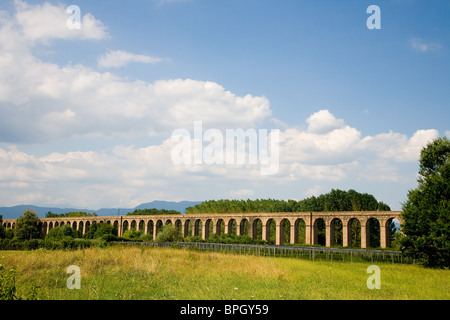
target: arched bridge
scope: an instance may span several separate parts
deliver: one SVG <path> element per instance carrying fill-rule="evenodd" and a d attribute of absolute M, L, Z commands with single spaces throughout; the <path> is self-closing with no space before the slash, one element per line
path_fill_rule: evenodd
<path fill-rule="evenodd" d="M 174 224 L 179 236 L 199 236 L 203 239 L 207 239 L 211 233 L 219 235 L 223 233 L 233 233 L 239 235 L 247 235 L 254 239 L 266 240 L 273 239 L 277 246 L 286 243 L 321 244 L 328 246 L 339 244 L 345 247 L 352 246 L 352 241 L 359 240 L 361 249 L 372 246 L 370 242 L 371 237 L 370 230 L 374 230 L 370 225 L 375 224 L 380 233 L 375 235 L 379 241 L 378 245 L 383 248 L 390 247 L 390 225 L 394 218 L 402 224 L 401 211 L 353 211 L 349 212 L 298 212 L 264 213 L 214 214 L 149 215 L 128 216 L 101 216 L 54 218 L 41 218 L 40 222 L 43 238 L 51 228 L 67 224 L 77 230 L 81 230 L 84 235 L 93 223 L 107 223 L 115 226 L 120 237 L 127 229 L 135 229 L 151 235 L 154 240 L 163 225 Z M 13 228 L 17 219 L 6 219 L 1 222 L 5 228 Z"/>

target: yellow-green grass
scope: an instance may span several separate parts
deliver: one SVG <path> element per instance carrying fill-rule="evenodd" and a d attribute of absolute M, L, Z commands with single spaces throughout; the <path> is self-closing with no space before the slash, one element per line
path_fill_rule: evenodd
<path fill-rule="evenodd" d="M 37 299 L 44 299 L 207 299 L 378 299 L 450 299 L 450 271 L 427 269 L 420 266 L 384 263 L 374 263 L 381 268 L 381 289 L 368 289 L 366 282 L 369 276 L 366 269 L 371 263 L 355 263 L 331 261 L 313 261 L 290 258 L 275 258 L 190 251 L 186 249 L 128 247 L 117 246 L 108 248 L 93 248 L 75 251 L 0 251 L 0 262 L 6 269 L 17 265 L 17 275 L 16 284 L 18 295 L 26 298 L 34 284 L 37 285 Z M 66 283 L 70 275 L 66 273 L 69 265 L 78 265 L 81 271 L 81 289 L 68 289 Z"/>

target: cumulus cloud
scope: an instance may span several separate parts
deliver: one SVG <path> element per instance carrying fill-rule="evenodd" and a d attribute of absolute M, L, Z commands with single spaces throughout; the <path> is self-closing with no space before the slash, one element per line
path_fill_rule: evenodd
<path fill-rule="evenodd" d="M 16 16 L 0 15 L 0 70 L 0 142 L 24 143 L 37 142 L 46 142 L 76 136 L 99 135 L 103 136 L 126 135 L 137 135 L 144 136 L 169 133 L 176 128 L 190 128 L 194 121 L 202 120 L 205 125 L 216 128 L 255 127 L 271 116 L 269 101 L 265 98 L 250 95 L 238 96 L 214 82 L 180 79 L 163 80 L 150 83 L 143 81 L 128 81 L 108 72 L 100 72 L 81 65 L 68 65 L 61 67 L 52 63 L 43 61 L 34 56 L 28 45 L 33 41 L 76 37 L 71 34 L 78 31 L 51 25 L 61 14 L 65 14 L 63 7 L 45 3 L 41 5 L 32 5 L 16 0 Z M 132 61 L 147 63 L 157 62 L 158 58 L 133 54 L 123 51 L 111 51 L 100 59 L 100 66 L 115 67 Z M 101 38 L 106 34 L 99 35 L 102 23 L 90 23 L 95 30 L 90 31 L 82 28 L 87 34 L 93 34 L 95 38 Z M 44 26 L 37 26 L 39 20 L 43 20 Z"/>
<path fill-rule="evenodd" d="M 352 171 L 357 162 L 346 163 L 333 165 L 314 165 L 304 164 L 299 162 L 295 162 L 290 165 L 289 172 L 289 177 L 293 180 L 306 180 L 304 179 L 315 181 L 339 181 L 347 177 L 348 173 Z"/>
<path fill-rule="evenodd" d="M 309 117 L 306 121 L 308 124 L 307 132 L 319 134 L 329 132 L 335 129 L 341 128 L 345 126 L 345 123 L 343 119 L 338 119 L 328 110 L 320 110 Z"/>
<path fill-rule="evenodd" d="M 109 36 L 103 23 L 95 18 L 92 14 L 88 13 L 82 16 L 80 21 L 81 29 L 72 29 L 68 28 L 66 23 L 69 17 L 67 13 L 67 8 L 61 4 L 55 5 L 48 2 L 41 4 L 32 5 L 20 0 L 15 0 L 14 4 L 16 9 L 15 18 L 22 34 L 27 40 L 45 42 L 54 39 L 96 39 L 96 40 L 108 38 Z"/>
<path fill-rule="evenodd" d="M 347 125 L 344 120 L 335 118 L 328 110 L 322 110 L 310 116 L 306 121 L 309 125 L 305 131 L 294 128 L 289 128 L 280 133 L 280 146 L 283 159 L 288 162 L 299 161 L 304 164 L 328 165 L 349 162 L 353 161 L 357 157 L 365 157 L 369 153 L 379 158 L 392 159 L 398 162 L 413 162 L 419 159 L 421 149 L 429 142 L 440 136 L 436 129 L 418 130 L 410 137 L 404 134 L 395 132 L 381 133 L 374 136 L 367 136 L 363 137 L 360 131 Z"/>
<path fill-rule="evenodd" d="M 70 203 L 85 206 L 101 206 L 105 200 L 116 205 L 120 204 L 127 205 L 135 198 L 141 196 L 143 192 L 151 193 L 156 191 L 152 188 L 157 185 L 163 189 L 165 184 L 170 184 L 168 179 L 172 175 L 177 175 L 177 170 L 171 170 L 170 151 L 172 146 L 170 141 L 166 141 L 159 145 L 141 148 L 118 146 L 108 151 L 69 152 L 65 153 L 56 152 L 40 157 L 29 155 L 14 148 L 7 150 L 0 148 L 0 180 L 2 189 L 7 189 L 10 199 L 2 198 L 2 203 L 12 201 L 12 204 L 23 203 L 24 197 L 32 197 L 36 203 Z"/>
<path fill-rule="evenodd" d="M 291 162 L 298 161 L 304 164 L 327 165 L 352 161 L 356 150 L 355 146 L 361 141 L 361 132 L 356 129 L 346 125 L 344 119 L 338 119 L 328 110 L 320 110 L 307 118 L 305 122 L 309 125 L 306 130 L 302 130 L 294 128 L 288 128 L 280 133 L 280 145 L 282 157 L 284 161 Z"/>
<path fill-rule="evenodd" d="M 392 158 L 399 162 L 408 162 L 417 161 L 419 158 L 421 149 L 428 143 L 439 137 L 438 131 L 434 129 L 430 129 L 426 130 L 418 130 L 409 138 L 403 134 L 392 132 L 377 134 L 379 135 L 365 137 L 361 142 L 359 146 L 362 150 L 368 150 L 372 151 L 383 158 Z"/>
<path fill-rule="evenodd" d="M 127 206 L 152 199 L 182 200 L 189 196 L 195 197 L 202 188 L 202 198 L 215 195 L 210 193 L 212 185 L 230 190 L 221 192 L 235 198 L 248 198 L 258 194 L 253 188 L 243 187 L 249 182 L 287 185 L 311 181 L 316 185 L 306 191 L 306 195 L 312 195 L 324 190 L 317 184 L 323 182 L 359 181 L 396 183 L 407 180 L 397 164 L 406 161 L 417 161 L 420 149 L 438 133 L 433 130 L 419 130 L 410 137 L 402 134 L 390 132 L 362 138 L 360 131 L 343 124 L 343 127 L 326 133 L 316 134 L 295 129 L 288 129 L 280 132 L 279 150 L 280 154 L 280 165 L 278 173 L 272 176 L 261 176 L 260 163 L 256 164 L 187 164 L 177 165 L 172 162 L 171 153 L 179 142 L 169 139 L 146 147 L 124 146 L 116 146 L 106 150 L 98 151 L 55 153 L 37 157 L 20 151 L 14 147 L 9 150 L 0 148 L 0 187 L 3 191 L 1 198 L 3 202 L 15 204 L 29 199 L 39 203 L 70 203 L 93 208 L 103 206 L 106 202 L 111 206 Z M 232 189 L 237 185 L 242 185 L 241 189 Z M 193 143 L 193 138 L 189 137 L 189 142 Z"/>
<path fill-rule="evenodd" d="M 426 144 L 440 136 L 436 129 L 418 130 L 410 137 L 404 134 L 394 132 L 382 133 L 372 136 L 363 136 L 358 129 L 348 126 L 343 119 L 337 119 L 329 110 L 322 110 L 313 114 L 305 120 L 308 124 L 306 131 L 295 128 L 288 128 L 280 132 L 279 150 L 280 154 L 280 175 L 291 180 L 340 181 L 348 178 L 361 179 L 368 181 L 402 181 L 397 163 L 414 162 L 419 160 L 421 150 Z"/>
<path fill-rule="evenodd" d="M 132 62 L 137 63 L 147 63 L 151 64 L 156 63 L 163 61 L 163 59 L 161 58 L 154 57 L 143 55 L 130 53 L 122 50 L 115 51 L 110 51 L 101 56 L 98 60 L 98 66 L 104 68 L 117 68 L 122 67 Z"/>

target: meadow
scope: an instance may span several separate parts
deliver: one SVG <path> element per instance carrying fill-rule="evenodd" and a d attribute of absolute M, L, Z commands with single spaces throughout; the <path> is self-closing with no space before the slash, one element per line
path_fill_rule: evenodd
<path fill-rule="evenodd" d="M 306 299 L 355 299 L 359 300 L 376 299 L 416 299 L 423 300 L 450 299 L 450 270 L 441 270 L 429 269 L 417 265 L 395 264 L 380 262 L 372 263 L 332 261 L 314 261 L 291 258 L 249 256 L 197 251 L 185 249 L 113 246 L 106 248 L 88 248 L 74 251 L 50 250 L 41 249 L 32 251 L 0 251 L 0 262 L 4 267 L 3 272 L 16 265 L 16 283 L 17 295 L 23 298 L 33 298 L 49 300 L 95 300 L 180 299 L 228 299 L 289 300 Z M 372 264 L 378 265 L 381 272 L 381 289 L 368 289 L 366 283 L 369 275 L 366 268 Z M 69 290 L 66 283 L 70 275 L 66 269 L 72 265 L 80 266 L 81 288 Z"/>

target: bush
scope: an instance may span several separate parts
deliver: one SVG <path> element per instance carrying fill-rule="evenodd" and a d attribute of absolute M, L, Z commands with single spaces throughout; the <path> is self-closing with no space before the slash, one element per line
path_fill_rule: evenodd
<path fill-rule="evenodd" d="M 112 225 L 105 223 L 96 223 L 94 222 L 89 228 L 88 232 L 85 233 L 84 238 L 93 239 L 98 239 L 104 236 L 105 235 L 113 235 L 117 236 L 117 231 Z"/>
<path fill-rule="evenodd" d="M 37 239 L 30 239 L 32 240 L 27 240 L 23 242 L 23 250 L 35 250 L 39 248 L 42 241 L 43 240 Z"/>
<path fill-rule="evenodd" d="M 138 238 L 144 242 L 152 242 L 153 240 L 153 239 L 152 235 L 148 234 L 143 234 Z"/>
<path fill-rule="evenodd" d="M 185 238 L 184 237 L 183 242 L 206 242 L 199 236 L 190 236 Z"/>
<path fill-rule="evenodd" d="M 72 239 L 76 237 L 77 235 L 76 231 L 70 226 L 68 225 L 62 225 L 64 226 L 56 227 L 52 228 L 48 233 L 45 238 L 46 239 L 62 240 L 63 239 Z"/>
<path fill-rule="evenodd" d="M 253 240 L 250 236 L 244 235 L 240 236 L 233 234 L 226 234 L 216 235 L 214 234 L 209 237 L 207 241 L 209 242 L 216 243 L 237 244 L 264 244 L 268 243 L 266 241 L 258 240 Z"/>
<path fill-rule="evenodd" d="M 171 242 L 175 241 L 176 231 L 177 231 L 175 227 L 171 224 L 167 225 L 164 225 L 159 232 L 156 237 L 156 242 Z"/>
<path fill-rule="evenodd" d="M 81 239 L 75 239 L 73 240 L 75 245 L 76 245 L 76 248 L 81 249 L 92 247 L 93 247 L 93 240 L 83 239 L 79 238 Z"/>
<path fill-rule="evenodd" d="M 123 238 L 128 240 L 132 240 L 134 241 L 139 240 L 139 239 L 142 234 L 142 232 L 135 229 L 128 229 L 130 230 L 126 230 L 123 234 Z"/>
<path fill-rule="evenodd" d="M 44 240 L 40 239 L 23 240 L 11 239 L 0 239 L 0 250 L 34 250 L 38 249 L 57 250 L 71 250 L 82 249 L 92 247 L 106 247 L 108 241 L 116 240 L 116 238 L 107 238 L 110 237 L 106 235 L 104 239 L 98 239 L 94 240 L 78 238 L 72 239 L 74 238 L 67 237 L 60 239 L 49 238 Z"/>
<path fill-rule="evenodd" d="M 10 268 L 9 270 L 5 270 L 5 268 L 0 263 L 0 300 L 17 300 L 16 291 L 15 281 L 16 277 L 16 271 L 15 267 Z"/>
<path fill-rule="evenodd" d="M 103 241 L 109 242 L 114 241 L 119 241 L 120 238 L 116 235 L 112 234 L 103 234 L 99 239 Z"/>
<path fill-rule="evenodd" d="M 5 239 L 13 239 L 14 237 L 14 230 L 12 229 L 6 229 L 5 234 Z"/>

